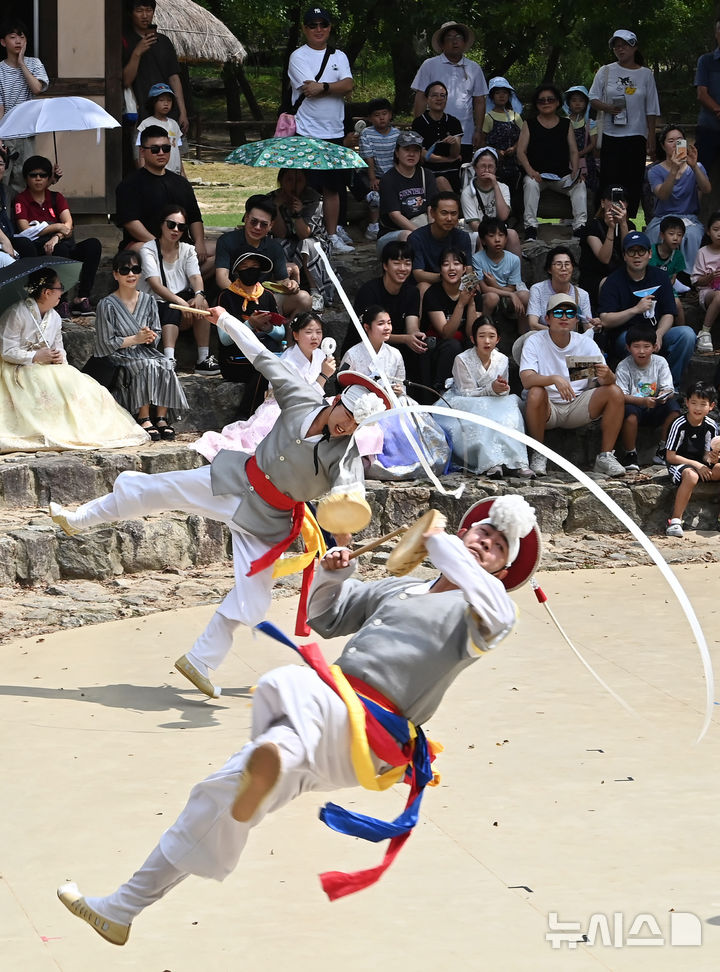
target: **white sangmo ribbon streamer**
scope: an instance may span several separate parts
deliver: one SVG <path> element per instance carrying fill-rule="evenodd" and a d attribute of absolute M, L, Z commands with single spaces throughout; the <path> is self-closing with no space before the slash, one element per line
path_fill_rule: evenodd
<path fill-rule="evenodd" d="M 645 533 L 599 485 L 571 462 L 542 443 L 527 435 L 509 427 L 501 425 L 491 419 L 456 409 L 417 405 L 402 407 L 405 412 L 420 414 L 430 413 L 445 416 L 451 415 L 464 422 L 470 422 L 503 434 L 541 453 L 572 476 L 595 496 L 627 529 L 641 545 L 663 576 L 686 616 L 701 656 L 706 686 L 706 698 L 705 717 L 697 742 L 701 741 L 705 735 L 712 719 L 714 699 L 714 679 L 712 663 L 704 633 L 690 601 L 682 586 L 659 551 Z M 381 413 L 375 419 L 382 421 L 386 413 Z M 597 676 L 587 663 L 583 661 L 593 675 Z"/>
<path fill-rule="evenodd" d="M 315 240 L 307 240 L 314 248 L 322 260 L 329 275 L 362 342 L 369 354 L 371 359 L 377 365 L 377 372 L 382 378 L 385 385 L 384 389 L 394 407 L 394 415 L 400 413 L 400 427 L 420 462 L 427 476 L 441 494 L 459 498 L 464 490 L 464 484 L 451 492 L 445 489 L 433 471 L 423 450 L 413 436 L 406 424 L 403 413 L 410 411 L 406 406 L 402 405 L 392 389 L 392 382 L 380 365 L 377 355 L 357 315 L 340 283 L 324 250 Z"/>

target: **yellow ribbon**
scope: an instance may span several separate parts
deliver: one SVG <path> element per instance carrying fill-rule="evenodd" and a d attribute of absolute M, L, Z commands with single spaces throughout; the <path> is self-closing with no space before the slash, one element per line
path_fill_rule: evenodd
<path fill-rule="evenodd" d="M 301 532 L 305 547 L 305 552 L 282 557 L 274 563 L 273 577 L 283 577 L 290 574 L 303 571 L 317 555 L 321 559 L 327 551 L 327 547 L 321 531 L 314 517 L 306 506 Z"/>

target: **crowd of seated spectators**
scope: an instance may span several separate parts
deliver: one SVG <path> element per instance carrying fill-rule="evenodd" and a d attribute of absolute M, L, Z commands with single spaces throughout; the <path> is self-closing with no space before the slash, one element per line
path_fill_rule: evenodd
<path fill-rule="evenodd" d="M 540 84 L 533 93 L 527 118 L 514 87 L 502 76 L 485 81 L 482 68 L 466 56 L 474 33 L 455 20 L 441 26 L 431 39 L 438 56 L 425 61 L 413 82 L 415 117 L 408 131 L 394 126 L 391 103 L 379 97 L 367 105 L 366 126 L 357 137 L 343 110 L 353 80 L 346 57 L 328 44 L 333 20 L 322 7 L 303 15 L 304 44 L 292 59 L 290 77 L 299 133 L 356 146 L 368 169 L 340 175 L 281 168 L 276 190 L 248 198 L 242 222 L 215 242 L 206 239 L 201 211 L 182 164 L 188 117 L 172 45 L 153 28 L 154 0 L 129 0 L 123 43 L 123 82 L 138 106 L 136 119 L 126 120 L 135 160 L 116 190 L 116 221 L 123 234 L 113 271 L 117 290 L 97 305 L 97 355 L 124 369 L 125 381 L 112 392 L 152 439 L 174 437 L 172 420 L 188 406 L 174 371 L 179 331 L 192 329 L 197 349 L 195 372 L 244 385 L 237 409 L 243 428 L 270 393 L 232 341 L 195 313 L 216 301 L 250 326 L 270 349 L 281 355 L 303 343 L 298 362 L 323 384 L 335 371 L 335 358 L 319 352 L 323 309 L 338 299 L 325 262 L 354 249 L 345 229 L 347 187 L 369 207 L 365 238 L 375 241 L 382 273 L 358 289 L 354 303 L 380 363 L 393 361 L 387 374 L 420 401 L 498 418 L 542 443 L 546 430 L 600 424 L 600 450 L 593 468 L 601 476 L 619 476 L 637 470 L 637 435 L 640 424 L 661 430 L 655 460 L 664 462 L 667 436 L 681 406 L 683 383 L 693 350 L 711 351 L 720 305 L 720 216 L 701 226 L 698 200 L 712 189 L 705 169 L 679 125 L 659 133 L 656 165 L 617 169 L 624 152 L 633 163 L 655 146 L 655 123 L 659 110 L 652 72 L 644 68 L 635 33 L 616 30 L 608 43 L 616 61 L 599 70 L 591 86 Z M 99 240 L 74 240 L 70 202 L 54 186 L 63 171 L 17 142 L 0 149 L 0 266 L 29 255 L 63 255 L 83 265 L 75 297 L 60 293 L 59 316 L 92 313 L 91 292 L 100 257 Z M 489 476 L 543 476 L 548 466 L 544 455 L 448 417 L 441 422 L 455 466 Z M 523 279 L 522 244 L 537 240 L 541 197 L 548 192 L 568 196 L 572 210 L 571 233 L 580 246 L 557 245 L 546 254 L 546 279 L 528 288 Z M 6 76 L 15 77 L 20 100 L 40 94 L 49 83 L 39 60 L 24 57 L 24 27 L 13 22 L 0 30 L 7 60 L 0 63 L 0 98 L 9 105 Z M 699 336 L 685 324 L 680 297 L 693 283 L 699 290 L 705 319 Z M 373 371 L 351 325 L 340 357 L 342 365 Z M 645 177 L 656 203 L 645 234 L 633 223 Z M 390 441 L 373 452 L 368 468 L 396 468 Z M 438 448 L 434 464 L 447 468 L 448 457 Z"/>

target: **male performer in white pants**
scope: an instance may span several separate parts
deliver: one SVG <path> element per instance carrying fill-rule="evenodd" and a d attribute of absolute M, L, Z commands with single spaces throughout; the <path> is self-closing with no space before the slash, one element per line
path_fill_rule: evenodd
<path fill-rule="evenodd" d="M 304 502 L 320 498 L 329 493 L 352 496 L 370 512 L 364 500 L 363 465 L 352 437 L 358 419 L 382 410 L 390 404 L 381 391 L 382 399 L 367 390 L 380 388 L 364 377 L 355 376 L 331 405 L 327 405 L 317 384 L 308 385 L 264 347 L 249 327 L 219 308 L 212 309 L 212 320 L 228 333 L 257 370 L 270 380 L 282 412 L 275 425 L 258 447 L 254 456 L 238 451 L 221 450 L 209 467 L 151 475 L 129 471 L 119 474 L 111 493 L 82 505 L 73 513 L 51 503 L 50 514 L 69 536 L 101 524 L 174 509 L 209 517 L 227 525 L 231 530 L 235 583 L 190 652 L 176 660 L 176 668 L 209 697 L 218 697 L 221 690 L 209 679 L 209 671 L 217 668 L 231 649 L 234 630 L 241 624 L 253 626 L 265 617 L 271 601 L 273 563 L 299 532 Z"/>
<path fill-rule="evenodd" d="M 418 725 L 432 717 L 450 683 L 466 668 L 507 635 L 515 622 L 515 608 L 507 592 L 529 580 L 540 558 L 540 540 L 532 508 L 516 494 L 482 501 L 468 511 L 455 538 L 436 525 L 424 536 L 427 553 L 441 574 L 431 582 L 402 577 L 364 583 L 351 578 L 354 568 L 347 549 L 334 548 L 325 555 L 309 597 L 309 618 L 314 629 L 326 637 L 353 633 L 335 667 L 327 671 L 311 660 L 315 670 L 292 665 L 271 671 L 259 680 L 253 699 L 251 741 L 218 771 L 192 789 L 187 805 L 136 874 L 107 897 L 83 898 L 75 884 L 63 885 L 57 893 L 67 908 L 115 945 L 126 943 L 133 918 L 190 874 L 222 880 L 235 869 L 251 828 L 304 791 L 325 791 L 357 785 L 361 777 L 354 749 L 358 723 L 352 717 L 353 706 L 365 696 Z M 373 775 L 382 771 L 389 757 L 367 733 Z M 336 694 L 343 682 L 353 698 Z M 333 675 L 335 688 L 324 676 Z"/>

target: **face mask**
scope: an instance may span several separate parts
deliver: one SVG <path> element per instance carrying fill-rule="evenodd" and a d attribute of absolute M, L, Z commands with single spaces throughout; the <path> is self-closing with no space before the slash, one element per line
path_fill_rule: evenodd
<path fill-rule="evenodd" d="M 242 284 L 249 286 L 257 284 L 259 282 L 263 272 L 260 268 L 250 268 L 238 271 L 238 278 Z"/>

